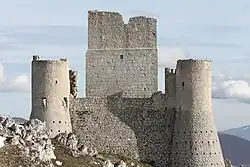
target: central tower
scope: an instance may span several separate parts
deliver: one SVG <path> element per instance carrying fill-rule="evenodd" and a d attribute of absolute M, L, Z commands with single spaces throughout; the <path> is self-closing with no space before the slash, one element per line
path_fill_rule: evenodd
<path fill-rule="evenodd" d="M 137 17 L 130 18 L 128 24 L 124 24 L 123 18 L 119 13 L 113 12 L 89 11 L 88 16 L 88 50 L 86 56 L 86 96 L 107 96 L 122 92 L 124 97 L 139 98 L 151 97 L 152 94 L 157 91 L 158 85 L 157 76 L 158 78 L 158 58 L 156 33 L 157 25 L 156 19 L 139 16 Z"/>

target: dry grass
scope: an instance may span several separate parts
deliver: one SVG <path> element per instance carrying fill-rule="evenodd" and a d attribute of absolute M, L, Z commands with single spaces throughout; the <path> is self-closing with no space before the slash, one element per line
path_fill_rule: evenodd
<path fill-rule="evenodd" d="M 133 164 L 138 164 L 142 167 L 151 167 L 150 165 L 144 164 L 136 160 L 134 160 L 127 156 L 123 155 L 115 155 L 101 154 L 101 156 L 94 156 L 96 157 L 87 156 L 73 157 L 69 154 L 69 150 L 63 147 L 56 142 L 54 140 L 53 143 L 55 147 L 55 152 L 57 159 L 53 160 L 53 164 L 57 167 L 56 162 L 57 161 L 61 161 L 63 167 L 102 167 L 105 159 L 105 160 L 109 159 L 112 163 L 116 163 L 122 160 L 126 162 L 128 167 L 131 167 L 131 162 L 135 163 Z M 19 165 L 25 166 L 25 164 L 28 164 L 27 159 L 20 154 L 21 150 L 18 149 L 18 147 L 8 145 L 1 148 L 0 149 L 0 167 L 19 167 Z"/>
<path fill-rule="evenodd" d="M 17 167 L 21 164 L 23 164 L 27 161 L 26 160 L 20 153 L 20 151 L 18 147 L 16 146 L 6 145 L 8 146 L 5 146 L 1 148 L 0 149 L 0 167 Z"/>
<path fill-rule="evenodd" d="M 73 157 L 69 154 L 69 150 L 65 148 L 60 146 L 58 143 L 54 142 L 53 143 L 55 146 L 55 152 L 57 159 L 57 161 L 61 161 L 62 162 L 64 167 L 102 167 L 104 162 L 104 160 L 110 160 L 113 164 L 117 163 L 121 160 L 122 160 L 127 163 L 127 166 L 129 167 L 133 167 L 130 165 L 132 161 L 135 164 L 139 164 L 140 166 L 141 167 L 151 167 L 150 165 L 142 163 L 136 160 L 134 160 L 127 156 L 123 155 L 117 155 L 99 154 L 102 156 L 96 156 L 92 157 L 88 156 Z"/>

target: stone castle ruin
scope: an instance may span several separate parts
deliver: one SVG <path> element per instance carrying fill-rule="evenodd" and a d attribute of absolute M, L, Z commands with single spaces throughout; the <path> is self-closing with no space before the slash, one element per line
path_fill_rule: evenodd
<path fill-rule="evenodd" d="M 74 132 L 78 137 L 80 142 L 89 147 L 95 147 L 100 152 L 115 154 L 127 154 L 144 161 L 154 163 L 155 166 L 188 167 L 224 167 L 224 161 L 212 113 L 212 99 L 211 95 L 212 79 L 211 61 L 203 60 L 178 60 L 176 69 L 165 68 L 165 93 L 158 92 L 158 62 L 157 39 L 156 33 L 157 23 L 156 19 L 139 16 L 130 18 L 128 24 L 124 24 L 123 17 L 117 12 L 88 11 L 88 50 L 86 56 L 86 97 L 77 97 L 77 72 L 68 69 L 68 60 L 64 59 L 58 60 L 40 60 L 39 56 L 33 56 L 32 67 L 32 107 L 31 118 L 36 118 L 45 121 L 53 136 L 63 132 Z"/>

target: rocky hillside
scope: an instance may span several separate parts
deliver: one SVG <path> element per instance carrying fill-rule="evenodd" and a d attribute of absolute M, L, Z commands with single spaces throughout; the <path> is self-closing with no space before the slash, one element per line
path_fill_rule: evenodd
<path fill-rule="evenodd" d="M 58 135 L 52 139 L 49 138 L 50 135 L 48 130 L 46 129 L 45 124 L 38 120 L 33 120 L 25 121 L 21 120 L 21 124 L 16 123 L 13 119 L 6 117 L 0 117 L 0 167 L 16 167 L 21 165 L 23 167 L 33 167 L 37 166 L 52 167 L 60 166 L 69 167 L 78 167 L 82 166 L 93 167 L 115 167 L 113 166 L 122 167 L 150 167 L 150 165 L 145 163 L 140 162 L 124 155 L 110 155 L 98 153 L 94 148 L 88 148 L 83 145 L 79 145 L 78 141 L 73 133 L 62 133 Z M 229 160 L 225 160 L 227 167 L 231 167 L 231 163 Z M 221 140 L 223 142 L 227 141 L 222 135 Z M 230 154 L 225 154 L 230 158 L 235 158 Z M 226 144 L 225 147 L 229 147 Z"/>
<path fill-rule="evenodd" d="M 18 124 L 12 119 L 4 117 L 0 117 L 0 167 L 35 167 L 39 166 L 46 167 L 54 167 L 58 166 L 71 167 L 78 167 L 82 166 L 93 167 L 112 167 L 115 165 L 120 167 L 151 166 L 138 161 L 122 155 L 108 155 L 100 154 L 93 148 L 88 148 L 83 145 L 78 145 L 78 142 L 74 134 L 70 133 L 69 134 L 65 133 L 60 134 L 53 139 L 49 139 L 49 131 L 46 130 L 45 124 L 38 120 L 31 120 L 26 122 L 22 125 Z"/>

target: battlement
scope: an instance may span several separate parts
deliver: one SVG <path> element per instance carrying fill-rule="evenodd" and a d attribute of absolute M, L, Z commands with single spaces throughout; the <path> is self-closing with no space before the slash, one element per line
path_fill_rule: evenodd
<path fill-rule="evenodd" d="M 156 48 L 157 42 L 156 35 L 157 25 L 157 21 L 156 19 L 143 16 L 136 16 L 138 17 L 134 17 L 130 18 L 128 23 L 126 26 L 126 30 L 127 42 L 126 44 L 128 48 Z"/>
<path fill-rule="evenodd" d="M 168 97 L 167 102 L 169 107 L 171 108 L 175 108 L 176 102 L 176 69 L 165 68 L 165 93 Z"/>
<path fill-rule="evenodd" d="M 123 18 L 121 14 L 117 12 L 112 12 L 98 11 L 88 11 L 88 34 L 89 38 L 88 45 L 88 49 L 109 49 L 132 48 L 156 48 L 156 27 L 157 23 L 156 19 L 140 16 L 130 18 L 128 24 L 125 24 Z"/>
<path fill-rule="evenodd" d="M 33 55 L 33 61 L 36 61 L 40 59 L 39 55 Z"/>
<path fill-rule="evenodd" d="M 183 60 L 179 60 L 178 59 L 176 68 L 179 69 L 183 69 L 183 70 L 185 69 L 192 68 L 196 67 L 197 69 L 204 68 L 210 68 L 211 66 L 211 60 L 204 60 L 190 59 L 187 59 Z"/>
<path fill-rule="evenodd" d="M 41 60 L 40 57 L 41 56 L 35 55 L 34 54 L 32 63 L 35 67 L 36 66 L 44 67 L 53 65 L 58 66 L 65 65 L 65 67 L 68 66 L 68 59 L 64 59 L 62 58 L 58 60 Z"/>
<path fill-rule="evenodd" d="M 148 22 L 155 23 L 158 21 L 155 19 L 150 17 L 142 16 L 137 16 L 129 18 L 129 20 L 128 24 L 139 23 L 147 21 Z"/>
<path fill-rule="evenodd" d="M 165 75 L 171 75 L 171 74 L 175 75 L 176 73 L 176 69 L 166 68 L 165 69 Z"/>

